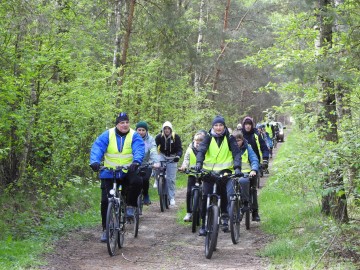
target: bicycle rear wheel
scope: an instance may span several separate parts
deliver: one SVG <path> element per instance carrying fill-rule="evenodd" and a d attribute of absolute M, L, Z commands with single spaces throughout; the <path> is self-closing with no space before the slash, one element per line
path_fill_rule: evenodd
<path fill-rule="evenodd" d="M 137 237 L 138 236 L 139 224 L 139 209 L 141 208 L 137 207 L 135 208 L 134 217 L 134 237 Z"/>
<path fill-rule="evenodd" d="M 230 213 L 230 221 L 229 223 L 230 227 L 231 237 L 233 244 L 237 244 L 239 242 L 240 236 L 240 212 L 238 199 L 236 199 L 231 201 L 229 215 Z"/>
<path fill-rule="evenodd" d="M 142 190 L 138 197 L 137 201 L 138 211 L 139 215 L 142 215 L 143 205 L 143 193 Z"/>
<path fill-rule="evenodd" d="M 120 201 L 119 212 L 119 225 L 118 242 L 118 247 L 121 248 L 124 246 L 125 234 L 126 214 L 125 216 L 125 213 L 126 207 L 122 200 Z"/>
<path fill-rule="evenodd" d="M 198 189 L 194 189 L 193 192 L 193 196 L 191 202 L 192 200 L 192 231 L 193 233 L 196 232 L 196 227 L 198 226 L 200 217 L 199 206 L 199 191 Z"/>
<path fill-rule="evenodd" d="M 115 201 L 110 201 L 108 205 L 106 220 L 106 228 L 107 246 L 108 252 L 110 256 L 114 256 L 115 254 L 117 244 L 118 240 L 119 230 L 119 224 L 116 213 L 116 206 L 114 202 Z"/>
<path fill-rule="evenodd" d="M 160 208 L 161 212 L 165 212 L 164 211 L 166 207 L 166 197 L 164 188 L 165 184 L 165 178 L 163 176 L 159 176 L 158 183 L 158 192 L 159 196 Z"/>
<path fill-rule="evenodd" d="M 207 233 L 205 239 L 205 255 L 207 259 L 211 259 L 213 252 L 216 248 L 218 232 L 219 224 L 218 225 L 219 213 L 219 209 L 217 206 L 213 205 L 208 210 L 207 223 L 207 227 L 206 229 Z"/>

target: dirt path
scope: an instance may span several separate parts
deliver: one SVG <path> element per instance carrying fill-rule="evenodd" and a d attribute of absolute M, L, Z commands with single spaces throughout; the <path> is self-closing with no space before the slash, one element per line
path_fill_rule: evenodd
<path fill-rule="evenodd" d="M 90 229 L 82 229 L 71 233 L 56 242 L 54 252 L 46 257 L 48 264 L 40 269 L 82 269 L 86 270 L 105 269 L 222 269 L 245 269 L 249 270 L 266 269 L 267 261 L 257 255 L 257 251 L 264 246 L 268 238 L 260 229 L 258 223 L 252 222 L 250 230 L 246 231 L 242 221 L 240 243 L 233 245 L 229 233 L 219 232 L 218 247 L 210 260 L 205 258 L 204 251 L 204 237 L 200 237 L 197 233 L 191 233 L 190 225 L 181 225 L 176 222 L 176 213 L 180 205 L 185 203 L 185 189 L 177 191 L 176 201 L 178 205 L 161 213 L 158 201 L 149 206 L 145 206 L 144 214 L 140 217 L 139 237 L 134 238 L 132 233 L 128 232 L 125 237 L 125 247 L 119 250 L 116 256 L 110 257 L 107 251 L 106 244 L 99 242 L 101 226 Z M 261 179 L 261 187 L 266 183 L 266 176 Z"/>

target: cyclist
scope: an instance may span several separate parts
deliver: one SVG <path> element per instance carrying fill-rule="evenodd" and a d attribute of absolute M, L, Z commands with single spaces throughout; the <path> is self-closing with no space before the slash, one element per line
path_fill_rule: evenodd
<path fill-rule="evenodd" d="M 242 127 L 243 136 L 252 147 L 260 162 L 260 163 L 264 163 L 264 167 L 267 165 L 269 157 L 269 150 L 265 142 L 258 133 L 256 128 L 255 127 L 253 119 L 248 116 L 243 119 Z M 260 221 L 260 217 L 258 213 L 258 208 L 257 210 L 256 205 L 253 205 L 252 214 L 252 220 L 255 221 Z M 249 183 L 253 186 L 255 195 L 257 193 L 256 186 L 258 180 L 259 182 L 259 179 L 255 179 Z M 257 178 L 259 178 L 259 174 L 258 173 Z"/>
<path fill-rule="evenodd" d="M 181 157 L 183 152 L 181 140 L 179 135 L 174 132 L 172 125 L 168 120 L 163 124 L 161 133 L 156 136 L 155 141 L 158 148 L 158 151 L 160 155 L 160 160 L 165 161 L 166 158 L 173 157 L 173 163 L 168 163 L 166 169 L 166 179 L 168 186 L 169 192 L 170 206 L 175 206 L 175 186 L 177 167 L 177 163 Z"/>
<path fill-rule="evenodd" d="M 96 173 L 100 168 L 100 163 L 104 156 L 104 166 L 108 168 L 116 168 L 116 166 L 122 166 L 129 165 L 129 170 L 124 170 L 117 175 L 118 180 L 122 182 L 124 193 L 126 192 L 126 202 L 129 207 L 125 210 L 128 217 L 134 217 L 134 207 L 137 207 L 137 199 L 140 193 L 142 185 L 142 179 L 137 175 L 137 170 L 143 160 L 145 152 L 145 146 L 143 140 L 140 135 L 130 128 L 129 118 L 126 112 L 121 112 L 116 119 L 115 127 L 109 129 L 102 133 L 95 141 L 92 146 L 90 156 L 90 166 Z M 101 186 L 101 212 L 103 232 L 101 238 L 101 242 L 106 242 L 106 214 L 107 212 L 109 192 L 112 188 L 113 173 L 109 170 L 105 169 L 100 172 Z"/>
<path fill-rule="evenodd" d="M 156 144 L 154 139 L 148 132 L 148 125 L 145 121 L 141 121 L 136 124 L 136 131 L 142 138 L 145 144 L 145 156 L 143 162 L 144 163 L 152 163 L 154 168 L 159 168 L 160 166 L 159 156 L 158 156 Z M 147 168 L 145 174 L 142 178 L 143 182 L 143 186 L 144 204 L 147 205 L 151 204 L 150 198 L 149 195 L 149 181 L 151 176 L 152 170 L 152 168 Z"/>
<path fill-rule="evenodd" d="M 259 170 L 259 161 L 255 153 L 252 148 L 244 138 L 243 134 L 240 130 L 236 130 L 231 134 L 236 140 L 237 143 L 240 148 L 242 160 L 242 172 L 249 175 L 239 178 L 239 182 L 241 186 L 241 197 L 244 203 L 243 212 L 247 210 L 248 206 L 249 199 L 249 195 L 250 179 L 254 177 L 258 174 Z M 253 204 L 255 204 L 257 210 L 258 208 L 257 194 L 255 193 L 253 197 Z M 229 201 L 229 195 L 228 198 Z"/>
<path fill-rule="evenodd" d="M 198 147 L 200 144 L 204 139 L 205 135 L 203 133 L 199 132 L 195 134 L 193 141 L 186 150 L 183 162 L 179 170 L 184 172 L 187 168 L 192 167 L 196 165 L 196 155 L 198 151 Z M 188 179 L 186 198 L 186 205 L 187 213 L 184 218 L 184 221 L 187 222 L 191 221 L 192 215 L 192 209 L 190 208 L 191 204 L 190 205 L 192 187 L 195 186 L 196 180 L 195 176 L 194 175 L 190 175 L 189 174 Z"/>
<path fill-rule="evenodd" d="M 268 147 L 269 151 L 269 157 L 272 158 L 273 146 L 273 142 L 269 134 L 265 129 L 265 125 L 263 124 L 257 124 L 256 127 L 258 131 L 259 134 L 265 142 Z"/>
<path fill-rule="evenodd" d="M 217 172 L 234 171 L 236 175 L 241 175 L 241 153 L 234 137 L 230 136 L 223 117 L 218 115 L 214 119 L 212 123 L 212 127 L 208 134 L 198 148 L 198 152 L 196 156 L 196 165 L 195 169 L 199 171 L 203 168 L 209 170 Z M 232 184 L 228 179 L 224 178 L 218 186 L 218 191 L 221 197 L 222 227 L 223 231 L 228 231 L 227 193 L 232 192 Z M 204 181 L 203 186 L 202 209 L 201 213 L 202 221 L 202 225 L 199 231 L 199 236 L 205 236 L 206 234 L 205 226 L 206 204 L 208 194 L 212 193 L 213 184 Z"/>

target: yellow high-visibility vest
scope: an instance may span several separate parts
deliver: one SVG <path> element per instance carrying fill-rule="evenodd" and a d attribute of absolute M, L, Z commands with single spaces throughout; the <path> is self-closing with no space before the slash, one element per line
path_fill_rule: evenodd
<path fill-rule="evenodd" d="M 230 169 L 228 170 L 234 171 L 233 166 L 234 165 L 232 153 L 229 148 L 228 145 L 228 141 L 226 136 L 225 136 L 219 148 L 214 137 L 212 138 L 208 149 L 206 153 L 203 168 L 207 170 L 212 170 L 216 172 L 219 172 L 225 169 Z"/>
<path fill-rule="evenodd" d="M 125 136 L 124 141 L 123 147 L 121 152 L 118 151 L 117 141 L 116 136 L 115 128 L 111 128 L 113 129 L 109 129 L 109 144 L 106 152 L 104 156 L 104 165 L 109 168 L 114 168 L 117 166 L 122 166 L 129 165 L 131 164 L 133 160 L 132 147 L 131 148 L 132 143 L 132 139 L 135 132 L 133 129 L 130 129 L 129 133 Z"/>

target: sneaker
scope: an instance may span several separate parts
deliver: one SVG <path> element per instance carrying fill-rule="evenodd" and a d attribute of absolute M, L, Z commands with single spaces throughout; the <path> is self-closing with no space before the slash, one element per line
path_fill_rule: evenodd
<path fill-rule="evenodd" d="M 205 229 L 205 225 L 202 225 L 200 229 L 199 230 L 199 236 L 206 236 L 207 233 Z"/>
<path fill-rule="evenodd" d="M 157 185 L 157 181 L 155 179 L 153 186 L 153 188 L 157 188 L 158 186 Z"/>
<path fill-rule="evenodd" d="M 105 229 L 102 233 L 100 240 L 102 242 L 106 242 L 107 240 L 106 232 Z"/>
<path fill-rule="evenodd" d="M 184 218 L 183 221 L 186 222 L 190 222 L 192 217 L 192 213 L 187 213 Z"/>
<path fill-rule="evenodd" d="M 126 210 L 126 214 L 127 218 L 134 218 L 134 207 L 130 206 L 127 206 Z"/>
<path fill-rule="evenodd" d="M 260 222 L 260 218 L 258 212 L 259 211 L 253 211 L 252 214 L 252 221 Z"/>
<path fill-rule="evenodd" d="M 146 205 L 150 205 L 151 203 L 149 196 L 150 195 L 144 195 L 144 204 Z"/>
<path fill-rule="evenodd" d="M 172 197 L 172 199 L 170 199 L 170 206 L 175 206 L 175 201 Z"/>
<path fill-rule="evenodd" d="M 225 215 L 222 215 L 221 220 L 222 221 L 221 225 L 223 232 L 228 232 L 229 230 L 228 222 L 229 218 L 227 214 L 223 214 Z"/>

